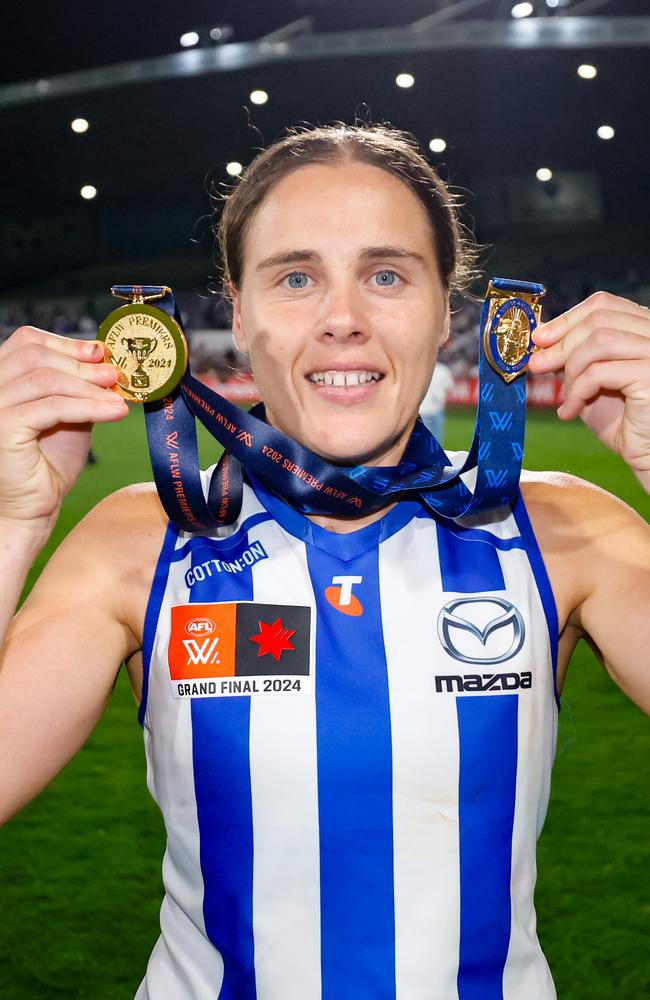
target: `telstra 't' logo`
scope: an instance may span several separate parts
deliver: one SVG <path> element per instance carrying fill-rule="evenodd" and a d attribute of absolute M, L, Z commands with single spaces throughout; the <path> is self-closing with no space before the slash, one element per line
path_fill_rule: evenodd
<path fill-rule="evenodd" d="M 363 614 L 363 606 L 361 602 L 352 591 L 353 585 L 362 583 L 363 576 L 333 576 L 330 586 L 325 589 L 325 596 L 328 602 L 337 610 L 349 616 L 359 616 Z"/>

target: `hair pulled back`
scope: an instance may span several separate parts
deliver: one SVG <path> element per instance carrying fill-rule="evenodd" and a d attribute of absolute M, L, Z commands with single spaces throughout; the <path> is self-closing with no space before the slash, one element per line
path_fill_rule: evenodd
<path fill-rule="evenodd" d="M 217 237 L 223 270 L 224 290 L 240 289 L 244 263 L 244 242 L 257 210 L 274 185 L 293 171 L 310 164 L 366 163 L 384 170 L 406 183 L 423 205 L 430 223 L 442 280 L 448 292 L 464 290 L 475 275 L 476 251 L 474 241 L 458 219 L 459 201 L 419 151 L 417 141 L 410 133 L 381 124 L 354 124 L 335 123 L 327 126 L 293 127 L 285 136 L 262 151 L 251 163 L 230 192 L 224 196 L 224 204 L 217 230 Z"/>

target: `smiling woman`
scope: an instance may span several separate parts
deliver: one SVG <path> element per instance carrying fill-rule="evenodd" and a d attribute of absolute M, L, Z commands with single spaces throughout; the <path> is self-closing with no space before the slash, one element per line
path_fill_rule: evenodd
<path fill-rule="evenodd" d="M 246 262 L 238 289 L 233 287 L 233 327 L 238 349 L 249 353 L 270 423 L 336 463 L 393 465 L 404 451 L 440 345 L 448 336 L 449 315 L 446 292 L 439 274 L 431 231 L 420 202 L 403 183 L 380 168 L 354 162 L 335 165 L 309 165 L 283 179 L 269 193 L 250 224 L 246 238 Z M 311 247 L 300 250 L 301 242 L 310 231 Z M 328 203 L 337 205 L 336 214 L 322 211 Z M 273 252 L 279 243 L 286 249 Z"/>
<path fill-rule="evenodd" d="M 615 681 L 639 704 L 650 709 L 650 683 L 637 654 L 650 643 L 650 531 L 623 503 L 577 479 L 549 474 L 524 477 L 516 499 L 486 513 L 453 520 L 400 493 L 364 517 L 306 515 L 294 496 L 264 486 L 247 468 L 242 510 L 229 527 L 190 534 L 167 522 L 154 489 L 140 486 L 108 497 L 69 535 L 7 631 L 0 659 L 0 818 L 8 817 L 42 789 L 80 747 L 102 713 L 124 659 L 140 705 L 150 787 L 168 829 L 160 935 L 136 997 L 144 1000 L 555 1000 L 555 988 L 535 931 L 536 840 L 545 818 L 555 746 L 558 697 L 573 647 L 587 636 Z M 422 434 L 417 412 L 449 324 L 449 292 L 466 282 L 473 260 L 449 194 L 409 138 L 393 129 L 336 125 L 292 134 L 259 155 L 227 199 L 219 231 L 237 345 L 249 353 L 269 424 L 297 446 L 266 445 L 269 460 L 326 494 L 300 457 L 309 449 L 336 466 L 398 466 L 413 435 Z M 41 548 L 87 454 L 90 423 L 122 419 L 126 406 L 113 396 L 115 373 L 96 348 L 28 327 L 18 330 L 0 349 L 0 571 L 7 582 L 0 608 L 3 635 L 34 554 Z M 601 292 L 536 331 L 535 369 L 565 371 L 564 416 L 578 415 L 650 485 L 650 319 L 638 305 Z M 435 441 L 425 436 L 427 452 L 440 457 Z"/>

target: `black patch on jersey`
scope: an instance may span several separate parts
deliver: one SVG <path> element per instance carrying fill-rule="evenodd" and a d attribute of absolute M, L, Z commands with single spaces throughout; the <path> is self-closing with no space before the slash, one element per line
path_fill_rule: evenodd
<path fill-rule="evenodd" d="M 310 637 L 311 611 L 310 607 L 272 605 L 257 603 L 238 603 L 237 610 L 236 631 L 235 676 L 310 676 Z"/>

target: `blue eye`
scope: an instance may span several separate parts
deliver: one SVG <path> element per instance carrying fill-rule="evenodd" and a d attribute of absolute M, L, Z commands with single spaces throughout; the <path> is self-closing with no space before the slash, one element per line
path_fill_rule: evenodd
<path fill-rule="evenodd" d="M 392 287 L 395 285 L 398 275 L 393 271 L 385 269 L 378 272 L 373 276 L 377 280 L 378 287 Z"/>
<path fill-rule="evenodd" d="M 289 287 L 293 289 L 303 289 L 307 287 L 308 277 L 304 272 L 293 272 L 284 279 L 289 283 Z"/>

